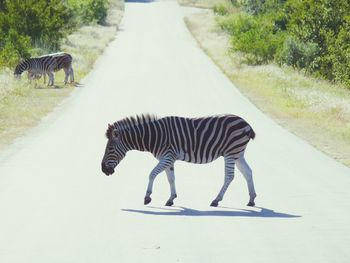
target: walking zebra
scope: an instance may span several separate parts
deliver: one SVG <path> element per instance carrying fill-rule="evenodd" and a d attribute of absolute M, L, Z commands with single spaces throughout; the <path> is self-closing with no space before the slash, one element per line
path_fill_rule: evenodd
<path fill-rule="evenodd" d="M 108 176 L 114 173 L 114 169 L 124 157 L 129 150 L 149 151 L 160 161 L 150 173 L 146 195 L 144 199 L 144 204 L 150 203 L 154 180 L 160 172 L 165 171 L 169 182 L 171 195 L 166 204 L 167 207 L 173 205 L 173 201 L 177 196 L 175 187 L 174 164 L 176 160 L 180 160 L 188 162 L 201 164 L 211 162 L 223 155 L 225 162 L 225 176 L 224 183 L 216 198 L 212 201 L 211 206 L 218 206 L 218 202 L 222 200 L 227 189 L 234 177 L 234 171 L 235 163 L 245 178 L 248 185 L 249 197 L 250 195 L 248 206 L 255 206 L 254 200 L 256 196 L 251 169 L 245 160 L 244 153 L 249 140 L 255 138 L 255 133 L 249 124 L 243 119 L 234 115 L 228 115 L 199 118 L 167 117 L 163 118 L 147 115 L 131 117 L 118 121 L 111 125 L 109 124 L 106 133 L 108 140 L 101 166 L 104 173 Z"/>
<path fill-rule="evenodd" d="M 21 75 L 24 71 L 28 71 L 28 77 L 31 79 L 37 79 L 44 75 L 44 83 L 46 82 L 45 77 L 46 73 L 49 77 L 48 85 L 54 85 L 54 72 L 63 69 L 65 73 L 65 78 L 64 83 L 66 84 L 68 81 L 68 76 L 70 79 L 70 83 L 74 82 L 74 74 L 72 66 L 72 57 L 70 54 L 61 52 L 42 56 L 40 57 L 27 59 L 19 63 L 16 67 L 14 73 L 17 77 Z"/>

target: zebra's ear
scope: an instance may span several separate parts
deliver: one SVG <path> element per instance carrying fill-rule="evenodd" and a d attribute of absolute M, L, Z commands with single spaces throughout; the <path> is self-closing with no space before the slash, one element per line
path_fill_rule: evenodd
<path fill-rule="evenodd" d="M 119 138 L 119 134 L 118 130 L 114 129 L 112 132 L 112 134 L 113 138 L 118 139 Z"/>
<path fill-rule="evenodd" d="M 106 136 L 109 140 L 110 139 L 115 135 L 113 135 L 114 125 L 110 124 L 108 124 L 108 128 L 106 132 Z"/>

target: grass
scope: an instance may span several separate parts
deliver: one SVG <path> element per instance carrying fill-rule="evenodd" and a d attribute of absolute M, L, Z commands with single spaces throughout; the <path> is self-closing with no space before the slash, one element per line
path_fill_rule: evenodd
<path fill-rule="evenodd" d="M 0 149 L 4 148 L 8 145 L 16 138 L 24 134 L 29 128 L 34 126 L 46 115 L 50 112 L 65 98 L 66 98 L 75 87 L 74 85 L 63 85 L 64 75 L 63 71 L 55 73 L 55 88 L 45 86 L 42 79 L 30 83 L 24 75 L 20 80 L 16 80 L 13 75 L 13 70 L 9 69 L 5 69 L 0 72 Z M 67 37 L 60 49 L 73 55 L 73 67 L 76 81 L 81 80 L 91 70 L 96 59 L 103 51 L 110 41 L 114 39 L 117 27 L 122 17 L 124 4 L 124 0 L 111 0 L 107 18 L 107 22 L 105 26 L 95 25 L 84 26 Z"/>
<path fill-rule="evenodd" d="M 178 0 L 178 2 L 180 5 L 193 7 L 204 8 L 213 8 L 218 5 L 225 5 L 230 1 L 226 0 Z"/>
<path fill-rule="evenodd" d="M 350 167 L 350 90 L 342 86 L 308 76 L 291 68 L 274 65 L 250 66 L 243 63 L 242 55 L 230 52 L 230 37 L 219 28 L 220 17 L 215 16 L 211 10 L 202 10 L 204 11 L 185 17 L 185 23 L 202 48 L 234 83 L 254 104 L 280 124 L 324 152 L 346 165 Z"/>

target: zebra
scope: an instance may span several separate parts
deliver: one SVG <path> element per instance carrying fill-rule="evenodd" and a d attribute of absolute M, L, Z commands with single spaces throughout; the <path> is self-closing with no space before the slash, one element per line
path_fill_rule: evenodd
<path fill-rule="evenodd" d="M 48 74 L 49 78 L 48 86 L 54 86 L 54 76 L 53 72 L 63 69 L 65 73 L 65 78 L 64 82 L 66 85 L 68 81 L 68 77 L 70 78 L 70 82 L 73 83 L 74 81 L 74 74 L 72 66 L 72 57 L 69 53 L 58 52 L 60 53 L 55 53 L 34 58 L 30 58 L 23 61 L 18 64 L 15 69 L 14 74 L 18 78 L 23 72 L 27 70 L 29 79 L 37 79 L 44 75 L 44 83 L 46 82 L 45 75 Z"/>
<path fill-rule="evenodd" d="M 144 202 L 145 206 L 150 203 L 154 180 L 159 173 L 165 171 L 170 185 L 170 196 L 165 205 L 172 206 L 177 195 L 175 186 L 174 165 L 175 161 L 180 160 L 192 163 L 202 164 L 211 162 L 222 156 L 224 157 L 225 167 L 225 175 L 224 183 L 216 198 L 211 202 L 211 206 L 216 207 L 223 198 L 227 189 L 234 177 L 234 171 L 235 163 L 245 178 L 248 186 L 249 196 L 250 196 L 248 206 L 255 206 L 255 202 L 256 194 L 251 170 L 244 157 L 244 153 L 247 145 L 250 140 L 255 138 L 255 133 L 251 126 L 241 117 L 234 115 L 223 115 L 199 118 L 188 118 L 172 116 L 161 118 L 147 114 L 134 117 L 129 117 L 108 125 L 106 136 L 108 140 L 105 150 L 101 165 L 103 173 L 108 176 L 114 173 L 115 168 L 125 156 L 129 150 L 147 151 L 153 154 L 159 161 L 149 175 L 149 180 Z"/>

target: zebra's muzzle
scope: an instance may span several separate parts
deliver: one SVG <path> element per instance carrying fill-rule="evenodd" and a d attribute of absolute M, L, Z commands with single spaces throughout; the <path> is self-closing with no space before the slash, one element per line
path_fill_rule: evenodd
<path fill-rule="evenodd" d="M 109 166 L 105 165 L 105 163 L 102 163 L 101 166 L 103 173 L 107 175 L 108 176 L 114 173 L 114 168 Z"/>

